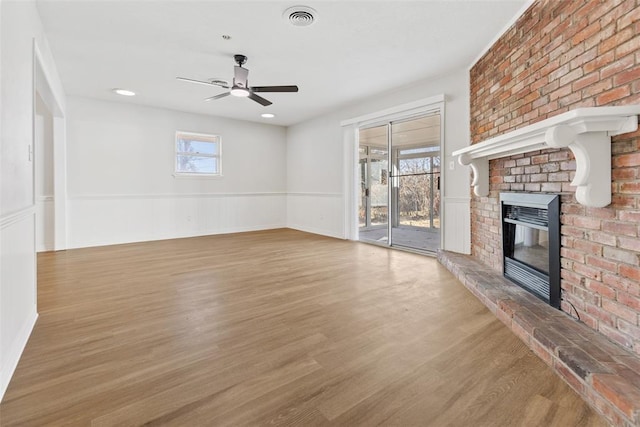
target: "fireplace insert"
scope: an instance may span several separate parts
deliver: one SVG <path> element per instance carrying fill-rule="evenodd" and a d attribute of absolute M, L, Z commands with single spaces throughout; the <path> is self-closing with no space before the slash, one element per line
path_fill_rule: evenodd
<path fill-rule="evenodd" d="M 554 307 L 560 309 L 560 196 L 548 194 L 514 193 L 501 193 L 500 197 L 503 240 L 503 269 L 504 276 Z"/>

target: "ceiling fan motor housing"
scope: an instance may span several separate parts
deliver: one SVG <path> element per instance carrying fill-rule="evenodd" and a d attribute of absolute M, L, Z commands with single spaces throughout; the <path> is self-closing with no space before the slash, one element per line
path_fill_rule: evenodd
<path fill-rule="evenodd" d="M 235 56 L 234 54 L 234 59 L 238 66 L 242 66 L 247 61 L 247 57 L 245 55 L 237 54 Z"/>

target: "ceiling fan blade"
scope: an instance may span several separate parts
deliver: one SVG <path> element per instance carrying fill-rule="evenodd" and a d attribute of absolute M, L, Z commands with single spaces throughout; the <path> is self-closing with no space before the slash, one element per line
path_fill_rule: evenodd
<path fill-rule="evenodd" d="M 259 103 L 264 106 L 267 106 L 272 104 L 273 103 L 259 96 L 254 93 L 250 93 L 248 97 L 253 100 Z"/>
<path fill-rule="evenodd" d="M 283 86 L 256 86 L 250 88 L 254 92 L 298 92 L 298 86 L 294 85 L 287 85 Z"/>
<path fill-rule="evenodd" d="M 220 80 L 204 81 L 193 79 L 181 77 L 176 77 L 177 80 L 198 84 L 210 86 L 214 86 L 218 87 L 229 88 L 229 86 L 227 82 Z"/>
<path fill-rule="evenodd" d="M 220 99 L 230 95 L 230 92 L 226 92 L 221 94 L 207 98 L 204 99 L 204 101 L 210 101 Z"/>
<path fill-rule="evenodd" d="M 212 85 L 210 82 L 187 78 L 181 77 L 176 77 L 177 80 L 183 81 L 191 83 L 200 84 L 209 86 L 213 86 Z"/>

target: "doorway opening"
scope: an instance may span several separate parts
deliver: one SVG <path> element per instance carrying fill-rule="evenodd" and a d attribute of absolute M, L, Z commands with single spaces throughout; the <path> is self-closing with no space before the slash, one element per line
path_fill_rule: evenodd
<path fill-rule="evenodd" d="M 55 235 L 54 196 L 53 186 L 54 182 L 53 171 L 53 115 L 45 103 L 40 93 L 36 91 L 35 102 L 34 129 L 34 169 L 35 181 L 34 185 L 35 191 L 36 221 L 36 252 L 50 251 L 54 249 Z"/>
<path fill-rule="evenodd" d="M 66 178 L 65 167 L 66 163 L 65 144 L 65 122 L 64 111 L 56 93 L 53 91 L 49 74 L 43 64 L 42 56 L 34 39 L 33 50 L 33 127 L 33 140 L 30 149 L 30 157 L 33 163 L 33 203 L 35 207 L 35 246 L 36 252 L 56 250 L 62 250 L 66 248 Z"/>
<path fill-rule="evenodd" d="M 440 231 L 441 115 L 438 111 L 414 117 L 379 123 L 359 129 L 359 160 L 360 192 L 358 200 L 359 240 L 388 246 L 395 246 L 425 252 L 436 252 L 440 247 Z"/>

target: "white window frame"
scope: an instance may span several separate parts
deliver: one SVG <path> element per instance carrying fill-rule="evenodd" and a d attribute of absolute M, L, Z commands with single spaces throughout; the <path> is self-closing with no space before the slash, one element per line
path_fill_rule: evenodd
<path fill-rule="evenodd" d="M 222 177 L 222 139 L 220 135 L 181 131 L 176 131 L 173 143 L 173 158 L 174 172 L 173 176 L 177 178 L 183 177 L 192 178 L 218 178 Z M 194 153 L 193 155 L 198 154 L 198 157 L 207 157 L 216 158 L 218 167 L 216 173 L 181 172 L 177 170 L 178 155 L 191 155 L 191 153 L 178 152 L 178 140 L 185 137 L 188 137 L 201 142 L 217 143 L 218 147 L 217 154 L 213 155 L 198 153 Z"/>

